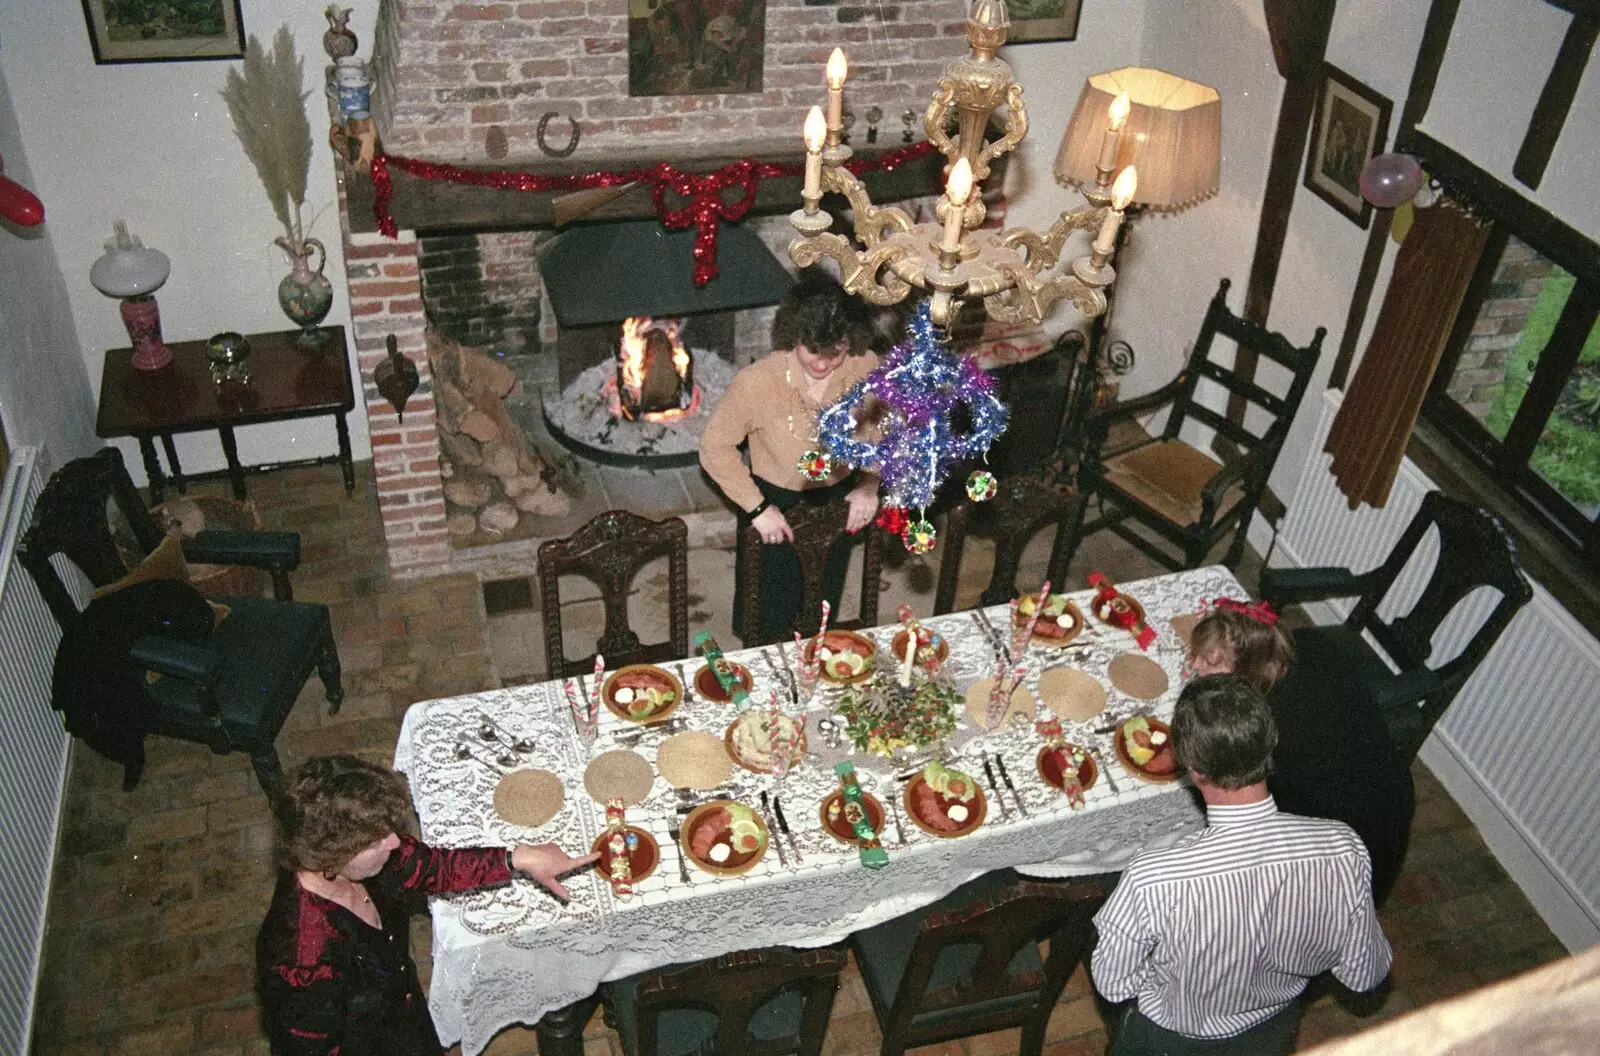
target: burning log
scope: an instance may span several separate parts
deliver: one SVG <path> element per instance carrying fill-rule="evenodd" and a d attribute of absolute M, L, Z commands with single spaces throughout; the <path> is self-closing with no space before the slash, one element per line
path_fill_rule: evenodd
<path fill-rule="evenodd" d="M 678 337 L 680 324 L 678 320 L 653 320 L 646 316 L 624 320 L 616 365 L 618 407 L 621 416 L 631 421 L 647 418 L 657 420 L 683 410 L 693 403 L 693 375 L 691 354 Z"/>

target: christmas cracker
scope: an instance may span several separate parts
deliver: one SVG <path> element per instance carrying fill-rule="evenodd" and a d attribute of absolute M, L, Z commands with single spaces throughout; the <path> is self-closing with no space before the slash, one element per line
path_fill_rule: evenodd
<path fill-rule="evenodd" d="M 695 636 L 694 643 L 705 658 L 714 676 L 727 694 L 734 705 L 743 706 L 748 701 L 748 695 L 710 631 L 701 631 Z"/>
<path fill-rule="evenodd" d="M 861 864 L 867 868 L 878 869 L 888 864 L 888 856 L 871 825 L 854 767 L 847 759 L 836 764 L 835 771 L 840 780 L 844 817 L 850 822 L 858 840 L 858 853 Z"/>

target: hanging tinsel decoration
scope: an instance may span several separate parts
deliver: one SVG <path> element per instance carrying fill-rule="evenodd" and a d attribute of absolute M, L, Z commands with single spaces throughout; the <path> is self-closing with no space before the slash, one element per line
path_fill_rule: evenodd
<path fill-rule="evenodd" d="M 887 533 L 896 536 L 902 535 L 910 521 L 909 512 L 902 507 L 890 505 L 884 505 L 876 518 L 876 524 Z"/>
<path fill-rule="evenodd" d="M 935 546 L 937 533 L 933 523 L 919 516 L 919 519 L 906 525 L 901 534 L 902 542 L 907 550 L 915 554 L 925 554 Z"/>
<path fill-rule="evenodd" d="M 985 452 L 1005 429 L 1008 411 L 995 394 L 993 380 L 970 359 L 946 349 L 931 321 L 928 302 L 917 305 L 907 340 L 894 347 L 881 365 L 819 416 L 819 438 L 839 461 L 875 472 L 882 482 L 886 506 L 922 509 L 932 504 L 934 492 L 957 463 Z M 857 439 L 858 413 L 869 399 L 883 404 L 887 412 L 881 420 L 881 440 Z M 957 410 L 965 410 L 964 431 L 957 432 Z"/>
<path fill-rule="evenodd" d="M 993 474 L 985 470 L 975 470 L 969 476 L 966 483 L 966 493 L 971 501 L 977 503 L 988 501 L 994 497 L 998 489 L 998 483 Z"/>

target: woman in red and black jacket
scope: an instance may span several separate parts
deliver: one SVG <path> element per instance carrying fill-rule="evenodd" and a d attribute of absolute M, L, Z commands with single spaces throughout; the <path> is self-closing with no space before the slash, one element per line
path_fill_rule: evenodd
<path fill-rule="evenodd" d="M 553 844 L 504 848 L 434 849 L 397 832 L 408 827 L 410 804 L 399 775 L 350 756 L 310 759 L 295 775 L 279 807 L 279 881 L 257 941 L 257 967 L 263 1024 L 275 1056 L 437 1056 L 445 1049 L 437 1037 L 409 950 L 409 916 L 423 908 L 426 896 L 507 883 L 517 871 L 532 877 L 560 898 L 568 894 L 557 878 L 593 862 L 595 855 L 574 859 Z"/>

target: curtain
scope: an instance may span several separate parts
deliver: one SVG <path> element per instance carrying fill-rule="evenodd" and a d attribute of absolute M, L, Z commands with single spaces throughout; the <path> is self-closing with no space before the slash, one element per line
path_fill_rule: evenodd
<path fill-rule="evenodd" d="M 1331 429 L 1326 449 L 1333 454 L 1332 471 L 1352 510 L 1364 501 L 1378 508 L 1386 503 L 1413 427 L 1487 239 L 1489 228 L 1451 201 L 1442 198 L 1435 206 L 1419 210 L 1396 259 L 1394 269 L 1370 342 Z"/>

